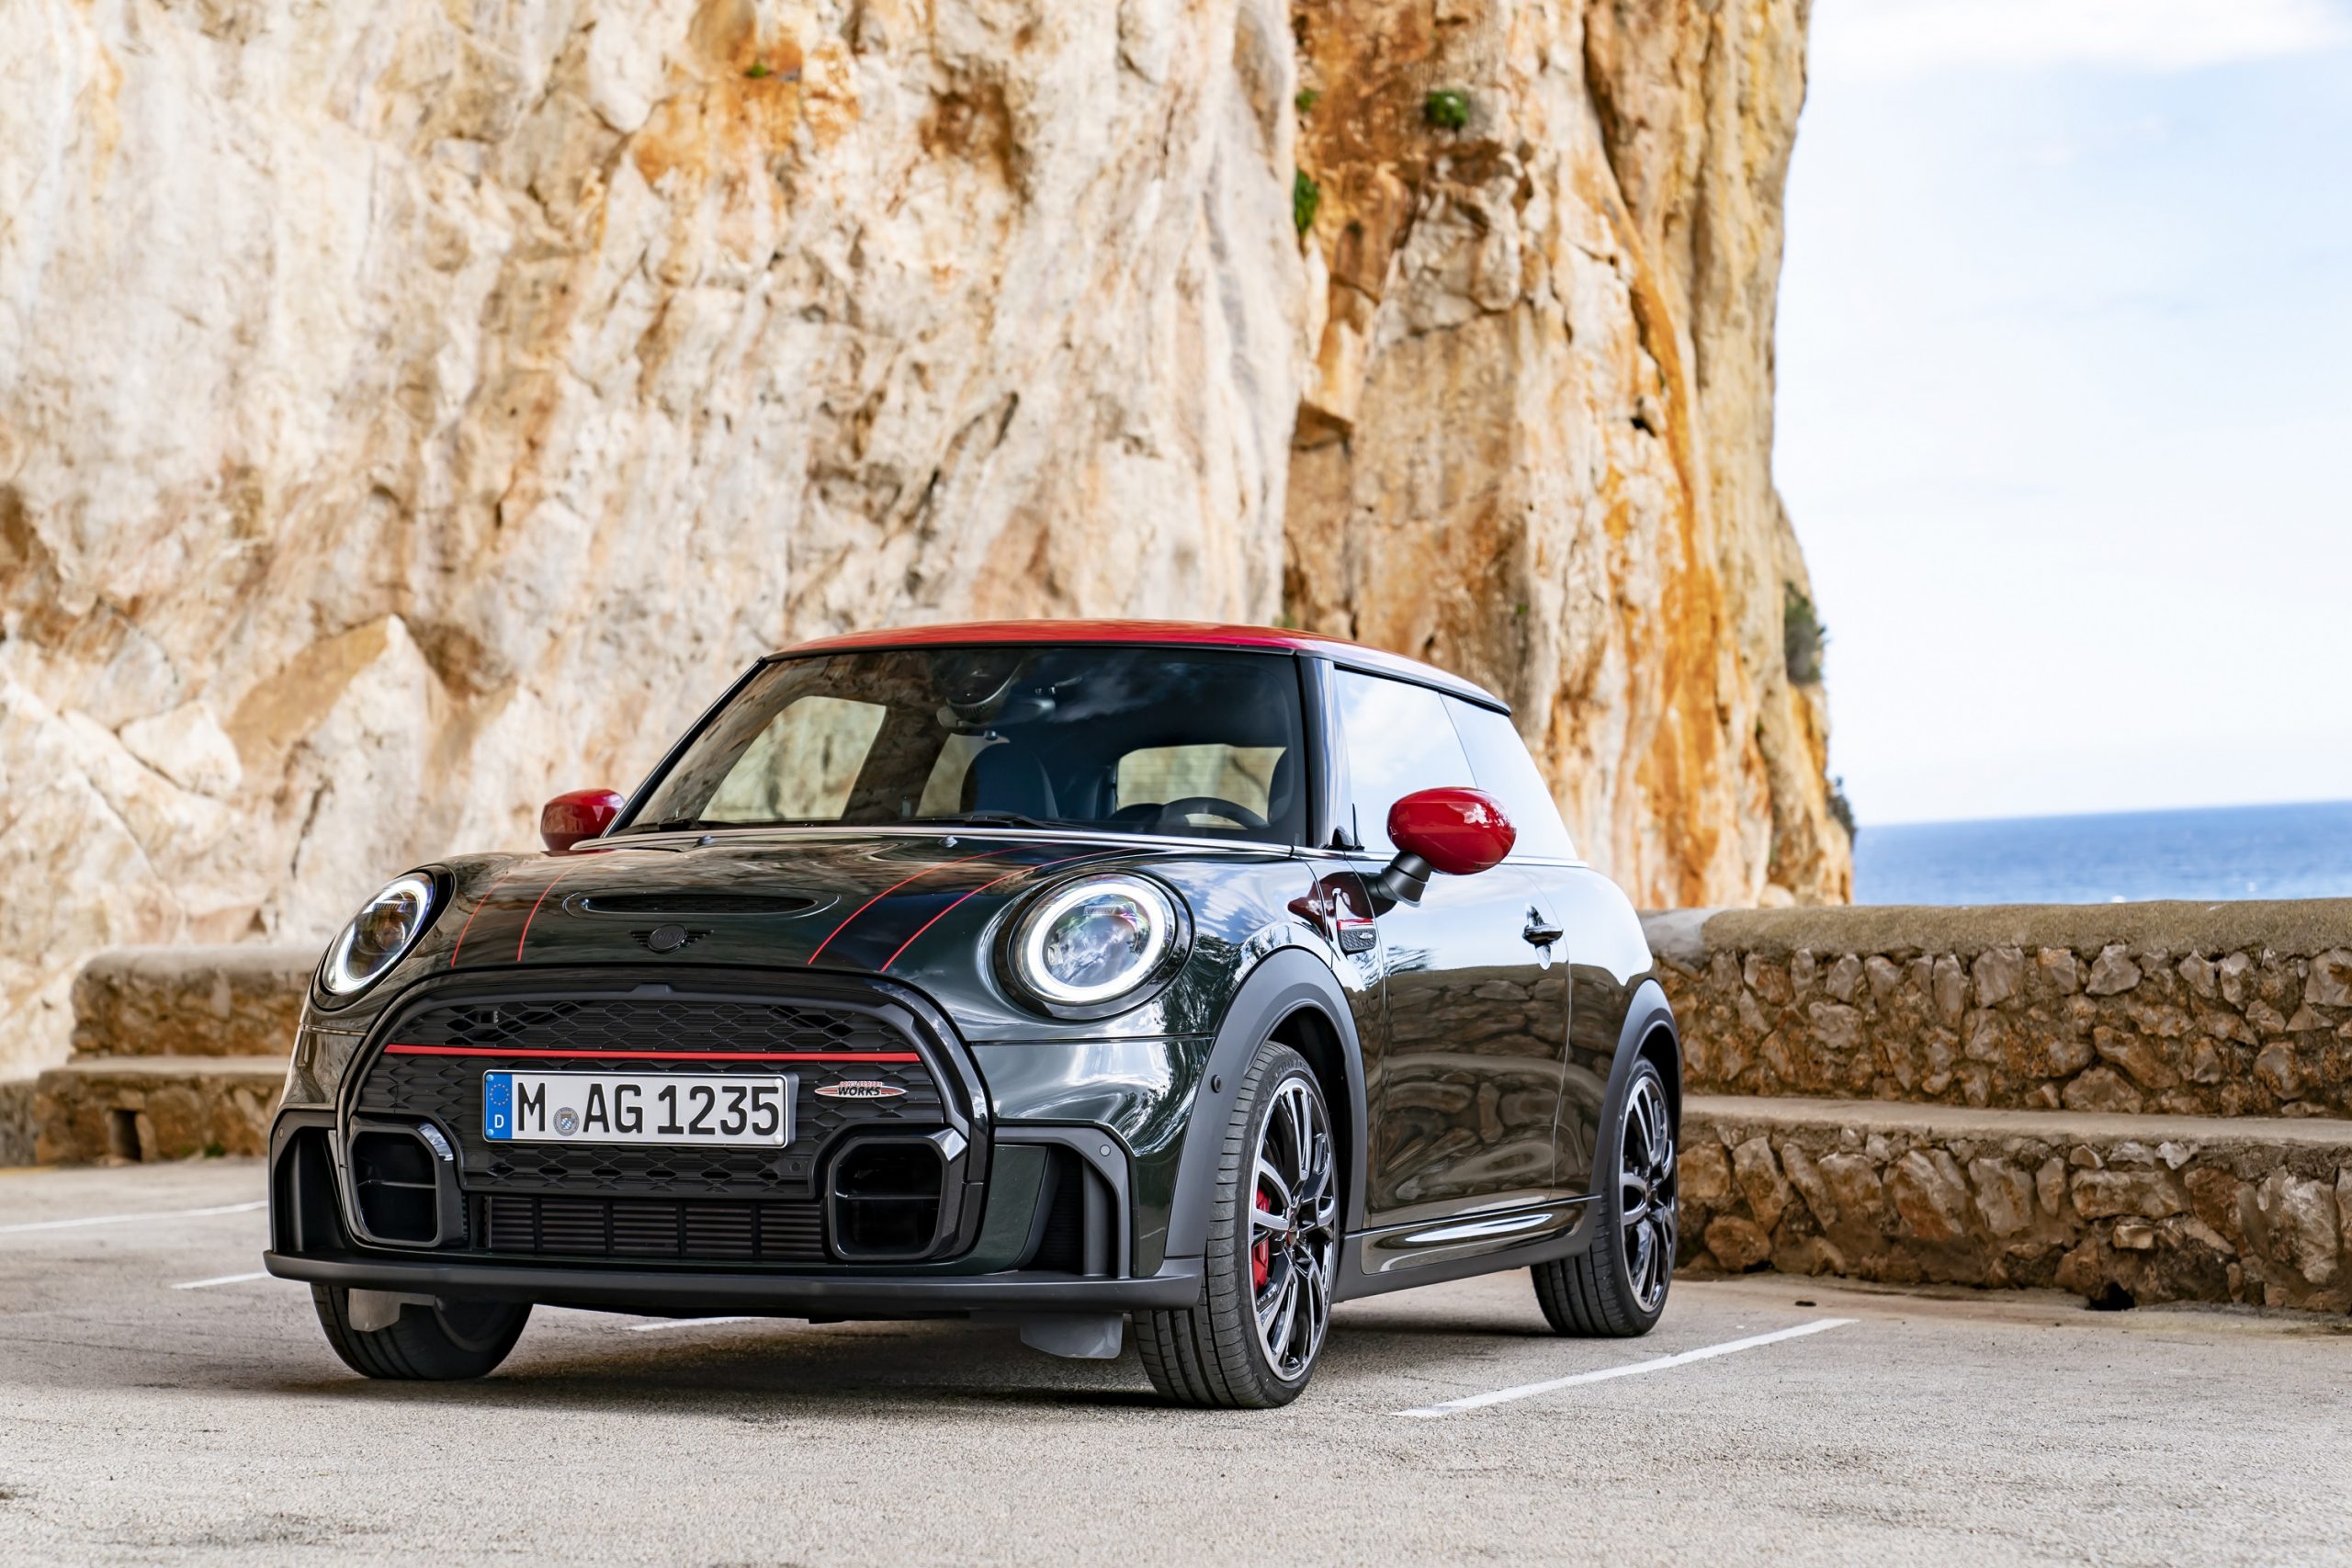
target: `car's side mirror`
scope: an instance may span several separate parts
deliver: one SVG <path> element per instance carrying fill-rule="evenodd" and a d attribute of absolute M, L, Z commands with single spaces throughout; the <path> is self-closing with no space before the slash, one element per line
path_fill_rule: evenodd
<path fill-rule="evenodd" d="M 621 795 L 604 787 L 569 791 L 549 800 L 541 810 L 539 831 L 548 849 L 558 852 L 568 851 L 582 840 L 601 836 L 617 818 L 626 802 Z"/>
<path fill-rule="evenodd" d="M 1517 835 L 1499 802 L 1481 790 L 1466 787 L 1439 787 L 1414 792 L 1396 801 L 1388 815 L 1387 830 L 1399 853 L 1370 883 L 1375 904 L 1384 908 L 1399 903 L 1417 904 L 1426 891 L 1431 872 L 1467 876 L 1488 870 L 1509 855 Z"/>

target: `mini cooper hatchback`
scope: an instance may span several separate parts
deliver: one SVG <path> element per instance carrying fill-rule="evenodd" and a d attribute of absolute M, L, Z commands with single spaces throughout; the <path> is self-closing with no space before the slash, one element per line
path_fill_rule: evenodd
<path fill-rule="evenodd" d="M 740 1314 L 830 1320 L 954 1315 L 1017 1325 L 1029 1346 L 1066 1357 L 1115 1357 L 1132 1328 L 1145 1372 L 1167 1398 L 1204 1406 L 1278 1406 L 1308 1382 L 1340 1300 L 1521 1267 L 1561 1334 L 1639 1336 L 1659 1319 L 1676 1252 L 1679 1055 L 1675 1026 L 1628 900 L 1581 861 L 1503 703 L 1473 683 L 1410 660 L 1313 635 L 1176 624 L 1032 623 L 943 626 L 820 640 L 757 662 L 628 796 L 580 790 L 546 807 L 544 854 L 458 856 L 396 877 L 337 936 L 318 969 L 270 1145 L 271 1272 L 311 1283 L 325 1335 L 350 1367 L 376 1378 L 473 1378 L 500 1364 L 537 1303 L 664 1316 Z"/>

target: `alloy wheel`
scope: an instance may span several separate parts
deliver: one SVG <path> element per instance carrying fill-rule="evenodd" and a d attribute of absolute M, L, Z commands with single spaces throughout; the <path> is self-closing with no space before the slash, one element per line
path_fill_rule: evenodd
<path fill-rule="evenodd" d="M 1260 1130 L 1254 1165 L 1250 1249 L 1253 1314 L 1261 1348 L 1273 1373 L 1287 1382 L 1303 1378 L 1313 1364 L 1329 1323 L 1338 1241 L 1338 1202 L 1331 1136 L 1324 1108 L 1305 1078 L 1294 1076 L 1282 1082 Z"/>
<path fill-rule="evenodd" d="M 1677 1244 L 1676 1158 L 1671 1122 L 1661 1085 L 1654 1076 L 1639 1077 L 1624 1117 L 1620 1168 L 1620 1240 L 1629 1278 L 1641 1312 L 1655 1313 L 1665 1296 L 1673 1269 Z"/>

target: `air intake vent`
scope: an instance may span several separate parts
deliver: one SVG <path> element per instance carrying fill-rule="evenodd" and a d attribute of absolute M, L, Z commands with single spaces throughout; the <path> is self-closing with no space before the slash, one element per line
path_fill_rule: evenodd
<path fill-rule="evenodd" d="M 359 1132 L 350 1145 L 356 1201 L 363 1224 L 373 1237 L 385 1242 L 430 1247 L 438 1240 L 438 1188 L 433 1155 L 422 1140 L 409 1132 Z"/>
<path fill-rule="evenodd" d="M 1040 1241 L 1031 1266 L 1039 1269 L 1081 1274 L 1086 1269 L 1085 1177 L 1077 1156 L 1066 1150 L 1053 1150 L 1049 1176 L 1051 1194 Z"/>
<path fill-rule="evenodd" d="M 486 1250 L 502 1254 L 548 1254 L 627 1259 L 671 1258 L 703 1262 L 821 1262 L 824 1258 L 820 1206 L 811 1201 L 763 1202 L 623 1200 L 494 1195 L 477 1200 Z"/>
<path fill-rule="evenodd" d="M 803 914 L 818 907 L 819 899 L 786 895 L 675 890 L 650 894 L 589 894 L 579 897 L 576 908 L 588 913 L 687 918 L 718 916 L 787 916 Z"/>
<path fill-rule="evenodd" d="M 835 1249 L 842 1258 L 858 1259 L 916 1258 L 929 1252 L 936 1241 L 941 1218 L 945 1166 L 940 1149 L 929 1140 L 875 1140 L 855 1143 L 835 1158 L 829 1192 Z"/>

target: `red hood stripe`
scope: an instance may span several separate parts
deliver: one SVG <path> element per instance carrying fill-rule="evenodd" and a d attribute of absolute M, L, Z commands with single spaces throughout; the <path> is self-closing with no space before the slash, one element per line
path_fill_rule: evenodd
<path fill-rule="evenodd" d="M 888 897 L 931 873 L 1006 852 L 1007 848 L 992 849 L 953 861 L 938 863 L 926 866 L 876 894 L 842 920 L 817 946 L 805 962 L 805 965 L 813 965 L 828 945 L 863 914 Z"/>
<path fill-rule="evenodd" d="M 578 868 L 576 864 L 565 868 L 549 880 L 533 904 L 518 937 L 515 952 L 515 961 L 519 963 L 523 958 L 524 948 L 531 925 L 548 895 L 558 884 Z"/>
<path fill-rule="evenodd" d="M 1069 856 L 1032 865 L 1021 866 L 975 886 L 940 910 L 920 927 L 877 967 L 877 973 L 885 973 L 922 935 L 946 915 L 980 892 L 1027 873 L 1037 872 L 1078 860 L 1105 858 L 1102 852 Z M 1109 854 L 1115 854 L 1122 852 L 1113 851 Z"/>
<path fill-rule="evenodd" d="M 515 875 L 515 870 L 511 869 L 492 882 L 477 901 L 461 930 L 458 940 L 453 946 L 448 966 L 452 968 L 456 967 L 465 941 L 474 921 L 500 886 Z"/>

